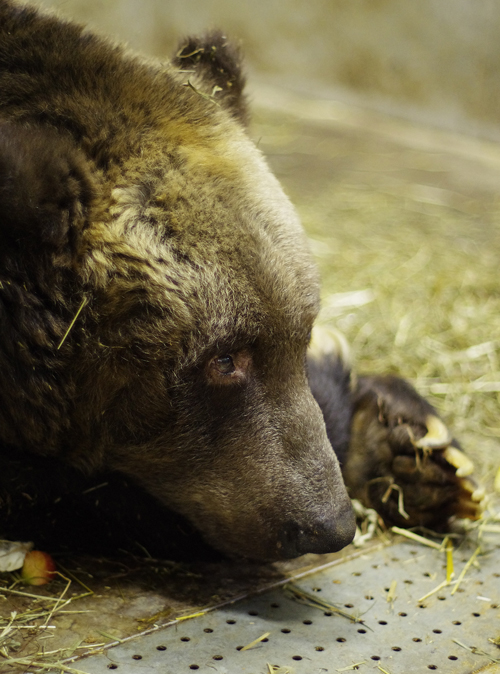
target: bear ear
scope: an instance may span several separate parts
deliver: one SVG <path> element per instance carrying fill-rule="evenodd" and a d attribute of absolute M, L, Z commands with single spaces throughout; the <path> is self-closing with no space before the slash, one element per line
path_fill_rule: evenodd
<path fill-rule="evenodd" d="M 246 99 L 244 93 L 245 79 L 242 73 L 242 59 L 239 49 L 227 41 L 226 37 L 221 32 L 213 32 L 202 36 L 188 38 L 180 44 L 173 62 L 182 71 L 191 72 L 196 78 L 196 86 L 201 86 L 205 95 L 213 96 L 214 101 L 220 103 L 246 126 L 248 122 L 248 112 Z"/>
<path fill-rule="evenodd" d="M 89 169 L 84 158 L 68 137 L 62 137 L 53 130 L 41 127 L 33 128 L 5 121 L 0 121 L 0 254 L 31 252 L 36 254 L 45 249 L 59 250 L 68 244 L 77 227 L 83 228 L 93 192 Z"/>

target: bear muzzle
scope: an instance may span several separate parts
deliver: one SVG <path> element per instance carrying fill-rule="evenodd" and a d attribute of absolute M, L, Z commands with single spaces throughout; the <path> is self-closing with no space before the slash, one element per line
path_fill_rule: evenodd
<path fill-rule="evenodd" d="M 344 508 L 333 517 L 320 516 L 314 521 L 302 526 L 295 521 L 289 521 L 282 528 L 277 545 L 278 553 L 281 558 L 290 559 L 308 553 L 325 554 L 339 551 L 351 543 L 354 537 L 356 525 L 354 513 L 349 501 Z"/>

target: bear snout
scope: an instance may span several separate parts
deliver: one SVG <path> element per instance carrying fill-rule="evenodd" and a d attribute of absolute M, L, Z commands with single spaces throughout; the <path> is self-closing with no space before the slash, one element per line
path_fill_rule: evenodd
<path fill-rule="evenodd" d="M 285 524 L 280 535 L 278 545 L 281 558 L 290 559 L 308 553 L 325 554 L 339 551 L 351 543 L 354 537 L 356 524 L 353 510 L 349 502 L 343 510 L 334 516 L 319 516 L 316 520 L 304 526 L 295 521 L 290 521 Z"/>

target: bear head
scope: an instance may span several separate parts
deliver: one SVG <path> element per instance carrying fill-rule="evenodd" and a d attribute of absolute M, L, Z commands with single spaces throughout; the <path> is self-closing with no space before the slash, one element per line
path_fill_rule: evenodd
<path fill-rule="evenodd" d="M 246 131 L 247 112 L 239 56 L 220 33 L 185 41 L 169 65 L 139 60 L 67 23 L 1 2 L 0 38 L 6 46 L 0 59 L 0 396 L 0 437 L 4 444 L 59 459 L 85 471 L 112 469 L 130 476 L 166 505 L 187 517 L 213 546 L 229 554 L 268 560 L 339 550 L 354 534 L 353 516 L 336 457 L 327 438 L 323 418 L 307 384 L 306 352 L 319 301 L 318 277 L 298 217 Z"/>

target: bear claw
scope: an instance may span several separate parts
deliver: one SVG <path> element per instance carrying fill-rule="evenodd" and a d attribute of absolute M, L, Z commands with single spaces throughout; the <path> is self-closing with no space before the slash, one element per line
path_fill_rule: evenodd
<path fill-rule="evenodd" d="M 453 446 L 447 446 L 443 454 L 443 458 L 456 469 L 456 477 L 466 477 L 470 475 L 474 472 L 474 463 L 461 451 Z"/>
<path fill-rule="evenodd" d="M 451 443 L 452 439 L 451 435 L 448 429 L 441 419 L 434 415 L 428 415 L 426 418 L 425 424 L 427 428 L 427 434 L 415 442 L 415 447 L 423 449 L 442 449 L 446 447 Z"/>

